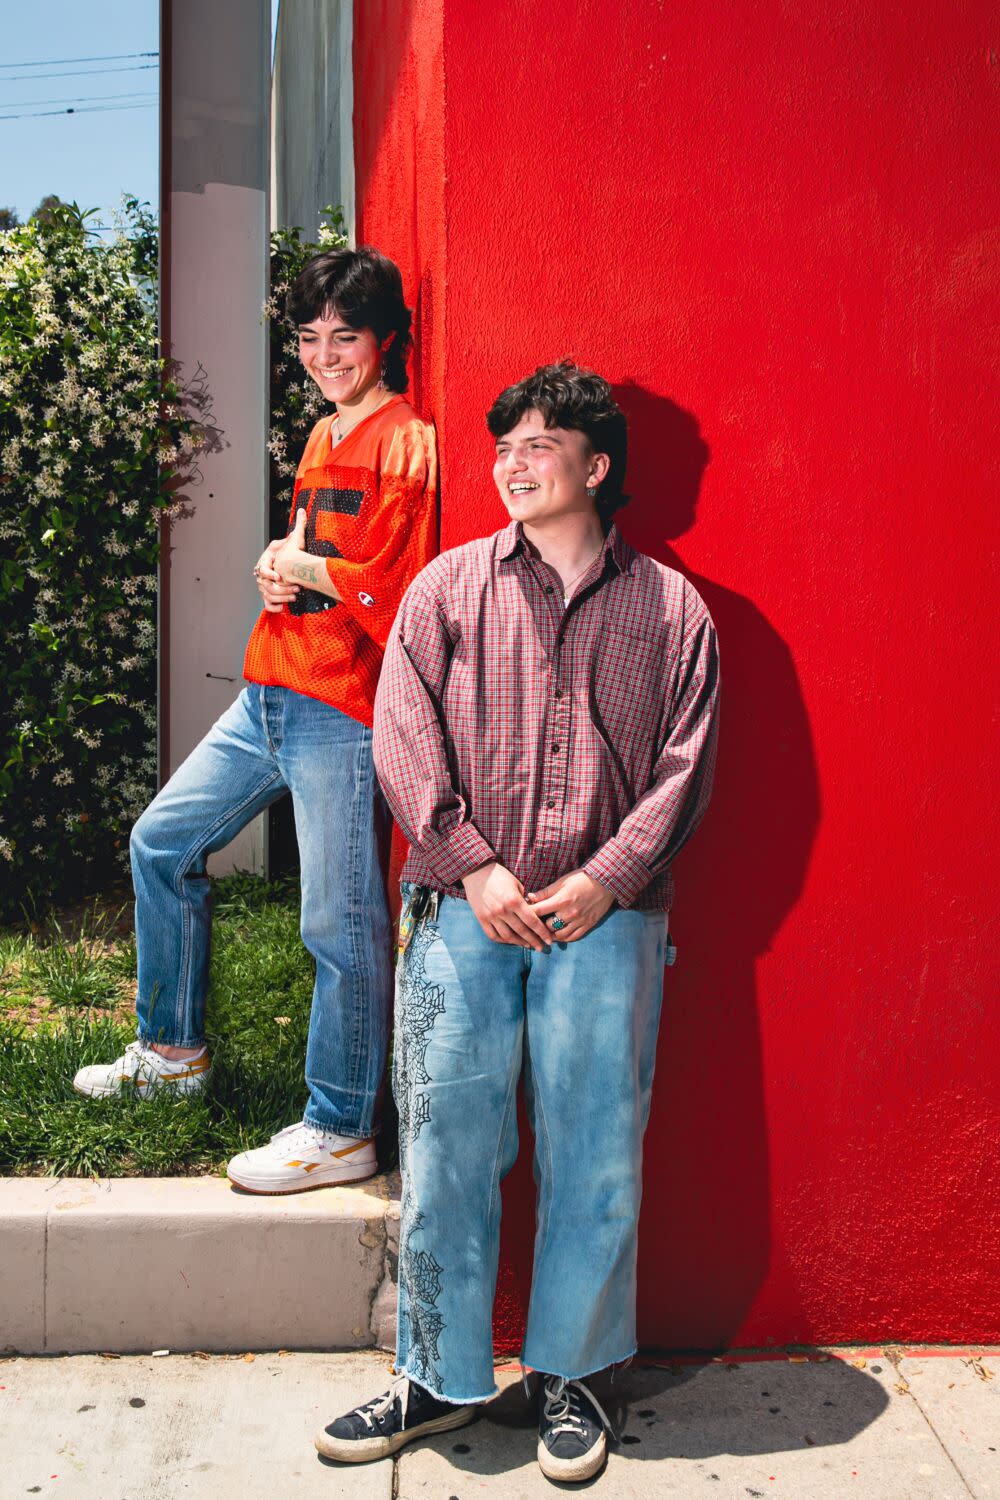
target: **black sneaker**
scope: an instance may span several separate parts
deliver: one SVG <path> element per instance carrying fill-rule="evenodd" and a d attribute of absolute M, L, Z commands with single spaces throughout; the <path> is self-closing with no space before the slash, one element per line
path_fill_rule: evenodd
<path fill-rule="evenodd" d="M 596 1399 L 581 1380 L 568 1380 L 555 1376 L 542 1376 L 540 1389 L 539 1439 L 537 1453 L 540 1468 L 548 1479 L 560 1482 L 583 1482 L 598 1473 L 607 1459 L 606 1430 L 611 1430 L 609 1421 Z"/>
<path fill-rule="evenodd" d="M 458 1428 L 473 1420 L 477 1410 L 474 1405 L 458 1405 L 442 1401 L 416 1383 L 402 1376 L 396 1379 L 388 1391 L 338 1418 L 318 1433 L 315 1439 L 316 1448 L 324 1457 L 350 1463 L 368 1462 L 393 1454 L 407 1444 L 426 1435 Z"/>

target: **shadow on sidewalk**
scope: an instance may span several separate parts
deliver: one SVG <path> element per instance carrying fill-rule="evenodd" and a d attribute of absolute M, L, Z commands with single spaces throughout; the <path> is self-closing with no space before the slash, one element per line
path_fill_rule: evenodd
<path fill-rule="evenodd" d="M 613 1455 L 644 1462 L 683 1460 L 696 1463 L 726 1456 L 779 1458 L 782 1453 L 846 1446 L 886 1411 L 890 1397 L 874 1375 L 883 1371 L 876 1363 L 873 1375 L 853 1368 L 839 1359 L 794 1366 L 782 1360 L 630 1369 L 612 1378 L 605 1373 L 591 1383 L 618 1437 L 608 1445 Z M 427 1441 L 449 1468 L 472 1475 L 486 1476 L 507 1473 L 533 1462 L 536 1439 L 536 1404 L 517 1381 L 506 1388 L 472 1426 Z M 709 1480 L 720 1476 L 709 1471 L 697 1477 Z"/>

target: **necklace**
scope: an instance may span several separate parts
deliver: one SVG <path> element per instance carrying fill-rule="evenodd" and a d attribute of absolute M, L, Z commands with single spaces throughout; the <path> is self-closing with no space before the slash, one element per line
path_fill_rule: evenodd
<path fill-rule="evenodd" d="M 386 405 L 392 398 L 392 393 L 388 392 L 383 400 L 369 412 L 361 417 L 349 427 L 345 429 L 339 408 L 336 412 L 331 427 L 331 447 L 338 445 L 362 422 Z M 333 435 L 336 428 L 336 436 Z"/>
<path fill-rule="evenodd" d="M 604 544 L 602 540 L 601 546 L 580 571 L 563 586 L 563 595 L 564 605 L 568 605 L 570 598 L 570 591 L 572 587 L 589 569 L 600 554 Z"/>

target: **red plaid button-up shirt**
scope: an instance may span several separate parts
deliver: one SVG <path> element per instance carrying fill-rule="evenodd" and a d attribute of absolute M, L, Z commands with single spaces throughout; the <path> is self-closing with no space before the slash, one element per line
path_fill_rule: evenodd
<path fill-rule="evenodd" d="M 529 546 L 518 523 L 443 554 L 422 570 L 407 591 L 388 642 L 375 708 L 374 761 L 388 801 L 411 846 L 402 878 L 462 897 L 461 878 L 495 857 L 535 892 L 578 867 L 612 891 L 620 906 L 669 910 L 673 892 L 669 864 L 700 821 L 709 800 L 715 758 L 719 672 L 715 629 L 700 595 L 681 575 L 632 549 L 612 525 L 601 552 L 565 607 L 559 577 Z"/>

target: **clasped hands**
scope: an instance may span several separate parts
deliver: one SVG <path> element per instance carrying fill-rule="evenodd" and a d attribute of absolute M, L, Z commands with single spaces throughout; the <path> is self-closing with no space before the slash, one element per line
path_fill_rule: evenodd
<path fill-rule="evenodd" d="M 544 951 L 554 942 L 573 942 L 582 937 L 598 923 L 614 903 L 614 894 L 581 870 L 571 871 L 540 891 L 529 893 L 513 874 L 495 860 L 464 877 L 462 882 L 471 907 L 486 935 L 494 941 Z M 564 924 L 556 933 L 545 922 L 556 915 Z"/>
<path fill-rule="evenodd" d="M 294 529 L 286 538 L 272 541 L 265 549 L 253 570 L 266 612 L 280 613 L 283 607 L 297 597 L 302 586 L 311 588 L 335 598 L 337 593 L 326 568 L 324 559 L 308 553 L 305 548 L 306 509 L 298 509 Z"/>

